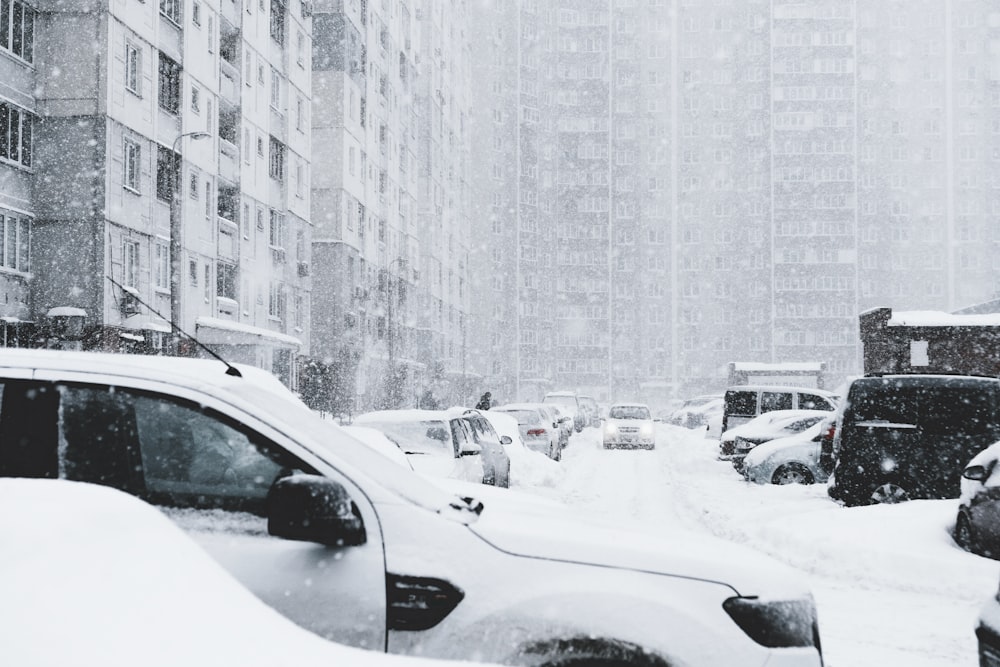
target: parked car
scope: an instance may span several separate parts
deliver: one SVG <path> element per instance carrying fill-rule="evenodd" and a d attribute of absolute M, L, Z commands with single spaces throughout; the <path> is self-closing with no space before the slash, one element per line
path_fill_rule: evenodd
<path fill-rule="evenodd" d="M 544 403 L 540 406 L 548 411 L 561 430 L 561 446 L 564 450 L 568 445 L 575 430 L 575 426 L 573 418 L 557 405 L 553 403 L 551 404 Z"/>
<path fill-rule="evenodd" d="M 586 426 L 599 427 L 601 423 L 601 417 L 599 405 L 593 397 L 585 395 L 578 395 L 578 402 L 585 411 L 587 419 Z"/>
<path fill-rule="evenodd" d="M 803 431 L 766 442 L 750 450 L 744 459 L 742 466 L 744 476 L 749 481 L 761 484 L 810 484 L 827 481 L 829 474 L 821 465 L 821 444 L 835 426 L 835 419 L 831 416 L 827 416 Z"/>
<path fill-rule="evenodd" d="M 288 391 L 260 379 L 261 371 L 205 360 L 3 348 L 0 357 L 0 476 L 61 478 L 115 487 L 160 507 L 226 569 L 272 607 L 315 634 L 355 646 L 439 658 L 468 658 L 511 665 L 599 664 L 822 665 L 814 602 L 793 571 L 758 552 L 698 534 L 649 535 L 560 515 L 557 522 L 540 512 L 523 514 L 496 497 L 488 502 L 452 495 L 382 456 L 310 410 Z M 46 627 L 53 628 L 58 605 L 44 606 Z M 24 579 L 35 589 L 48 575 Z M 217 616 L 203 627 L 217 631 Z M 15 516 L 31 504 L 15 503 Z M 285 656 L 293 644 L 276 644 Z"/>
<path fill-rule="evenodd" d="M 829 496 L 849 506 L 876 503 L 897 502 L 917 498 L 955 498 L 959 494 L 962 471 L 972 457 L 1000 438 L 1000 380 L 993 378 L 947 375 L 894 375 L 858 378 L 850 386 L 834 441 L 834 472 L 828 483 Z"/>
<path fill-rule="evenodd" d="M 830 416 L 830 412 L 809 410 L 795 410 L 793 411 L 774 411 L 779 415 L 767 421 L 752 421 L 728 432 L 729 435 L 736 434 L 733 440 L 733 453 L 728 457 L 736 470 L 742 472 L 743 461 L 749 452 L 761 444 L 797 433 L 801 432 Z"/>
<path fill-rule="evenodd" d="M 603 430 L 603 445 L 605 449 L 626 447 L 635 448 L 654 449 L 656 440 L 655 426 L 648 405 L 637 403 L 619 403 L 611 406 Z"/>
<path fill-rule="evenodd" d="M 995 443 L 971 459 L 963 471 L 960 486 L 960 502 L 954 530 L 954 540 L 963 548 L 977 554 L 1000 560 L 1000 466 L 996 465 L 1000 457 L 1000 443 Z"/>
<path fill-rule="evenodd" d="M 346 665 L 365 667 L 457 667 L 456 663 L 379 654 L 330 642 L 294 624 L 252 594 L 161 511 L 131 495 L 105 486 L 52 479 L 2 479 L 0 493 L 7 510 L 0 514 L 0 526 L 5 542 L 0 554 L 0 608 L 3 618 L 3 664 L 72 667 L 143 665 L 149 667 L 171 667 L 179 665 L 237 665 L 253 667 L 280 665 Z"/>
<path fill-rule="evenodd" d="M 449 414 L 453 415 L 460 413 L 462 419 L 467 423 L 474 442 L 480 447 L 484 464 L 484 484 L 506 488 L 510 487 L 510 459 L 503 447 L 512 444 L 512 439 L 508 436 L 499 436 L 489 420 L 484 415 L 485 411 L 458 408 L 450 410 Z"/>
<path fill-rule="evenodd" d="M 376 411 L 359 415 L 354 420 L 355 425 L 376 429 L 384 433 L 401 447 L 415 470 L 438 477 L 450 477 L 463 480 L 501 486 L 509 486 L 509 459 L 503 451 L 501 444 L 492 427 L 484 428 L 460 408 L 441 411 L 417 410 Z"/>
<path fill-rule="evenodd" d="M 518 429 L 522 440 L 527 447 L 543 454 L 554 460 L 560 460 L 562 451 L 563 430 L 558 421 L 554 421 L 548 411 L 538 404 L 520 403 L 522 404 L 507 404 L 493 408 L 490 412 L 501 412 L 509 414 L 517 419 Z"/>
<path fill-rule="evenodd" d="M 547 393 L 543 399 L 543 403 L 550 403 L 556 405 L 568 416 L 573 417 L 574 429 L 577 432 L 581 432 L 586 425 L 587 419 L 585 412 L 581 407 L 576 393 L 571 391 L 558 391 Z"/>
<path fill-rule="evenodd" d="M 753 438 L 764 436 L 761 442 L 778 437 L 783 437 L 797 431 L 782 432 L 785 423 L 807 415 L 812 416 L 816 411 L 784 410 L 777 410 L 760 415 L 745 423 L 730 429 L 721 434 L 719 444 L 719 460 L 731 461 L 737 454 L 736 439 L 742 436 Z M 825 413 L 821 417 L 831 414 Z"/>
<path fill-rule="evenodd" d="M 716 411 L 720 412 L 724 402 L 722 395 L 713 394 L 694 397 L 687 400 L 666 419 L 668 423 L 690 429 L 703 428 L 707 425 L 711 414 Z"/>
<path fill-rule="evenodd" d="M 977 638 L 978 660 L 979 667 L 995 667 L 1000 664 L 1000 588 L 982 606 L 975 634 Z"/>
<path fill-rule="evenodd" d="M 721 428 L 723 433 L 762 414 L 777 410 L 815 410 L 834 411 L 838 403 L 838 397 L 832 393 L 817 389 L 787 386 L 757 385 L 741 386 L 727 388 L 724 399 L 724 409 Z"/>

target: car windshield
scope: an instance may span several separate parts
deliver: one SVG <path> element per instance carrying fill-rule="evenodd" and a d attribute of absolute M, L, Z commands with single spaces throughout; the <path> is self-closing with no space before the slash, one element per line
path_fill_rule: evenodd
<path fill-rule="evenodd" d="M 518 410 L 511 409 L 507 410 L 501 410 L 499 411 L 511 415 L 517 419 L 519 425 L 527 425 L 538 424 L 541 420 L 538 412 L 531 410 Z"/>
<path fill-rule="evenodd" d="M 377 429 L 390 436 L 397 441 L 407 454 L 431 454 L 452 456 L 454 451 L 449 425 L 443 421 L 435 420 L 406 422 L 402 421 L 364 421 L 362 425 Z"/>
<path fill-rule="evenodd" d="M 650 419 L 650 413 L 648 408 L 644 406 L 613 406 L 610 411 L 609 417 L 613 419 Z"/>
<path fill-rule="evenodd" d="M 562 406 L 575 408 L 577 404 L 576 398 L 572 396 L 558 395 L 550 395 L 545 397 L 544 402 L 546 403 L 550 403 Z"/>

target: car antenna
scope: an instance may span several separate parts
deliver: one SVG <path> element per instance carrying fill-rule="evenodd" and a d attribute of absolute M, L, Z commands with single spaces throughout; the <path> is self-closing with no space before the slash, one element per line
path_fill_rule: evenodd
<path fill-rule="evenodd" d="M 131 294 L 133 298 L 150 311 L 165 321 L 169 322 L 172 331 L 180 334 L 192 341 L 203 350 L 226 365 L 227 369 L 225 374 L 236 377 L 242 377 L 242 373 L 234 366 L 225 360 L 225 359 L 202 343 L 195 337 L 182 330 L 177 324 L 165 317 L 135 293 L 119 283 L 109 275 L 105 277 L 114 285 L 118 287 L 124 292 Z"/>

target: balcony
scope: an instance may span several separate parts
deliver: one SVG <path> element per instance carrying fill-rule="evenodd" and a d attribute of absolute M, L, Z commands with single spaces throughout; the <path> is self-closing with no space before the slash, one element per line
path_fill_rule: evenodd
<path fill-rule="evenodd" d="M 219 143 L 220 147 L 219 158 L 219 176 L 223 179 L 233 184 L 238 184 L 240 181 L 239 149 L 233 144 L 222 138 Z"/>

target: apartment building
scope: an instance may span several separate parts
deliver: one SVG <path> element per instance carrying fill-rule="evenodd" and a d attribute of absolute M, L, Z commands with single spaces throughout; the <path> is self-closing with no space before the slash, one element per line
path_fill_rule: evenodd
<path fill-rule="evenodd" d="M 419 10 L 414 2 L 353 0 L 338 6 L 317 6 L 315 17 L 313 148 L 314 296 L 312 345 L 318 362 L 311 365 L 310 392 L 318 408 L 343 413 L 416 404 L 428 392 L 443 401 L 462 402 L 473 375 L 469 358 L 470 273 L 468 92 L 470 35 L 461 6 L 448 2 L 424 3 Z"/>
<path fill-rule="evenodd" d="M 497 280 L 485 310 L 494 323 L 539 307 L 555 326 L 547 338 L 544 323 L 530 322 L 531 332 L 494 341 L 496 385 L 515 387 L 525 399 L 547 387 L 576 388 L 607 396 L 641 396 L 652 402 L 720 388 L 729 361 L 825 361 L 832 385 L 861 369 L 856 313 L 874 306 L 952 310 L 991 299 L 997 291 L 995 182 L 989 175 L 999 154 L 996 114 L 1000 76 L 993 58 L 1000 36 L 1000 21 L 989 3 L 976 0 L 907 3 L 836 0 L 713 2 L 677 0 L 670 2 L 603 4 L 560 3 L 542 8 L 526 31 L 534 3 L 520 3 L 519 14 L 500 4 L 495 11 L 511 29 L 494 49 L 519 62 L 538 60 L 538 130 L 527 149 L 524 140 L 497 146 L 491 162 L 516 164 L 518 190 L 536 189 L 538 236 L 555 233 L 555 271 L 543 277 L 538 295 L 522 291 L 534 265 L 513 251 L 497 251 L 494 271 L 519 278 L 516 292 Z M 495 95 L 482 97 L 487 108 L 515 103 L 533 84 L 504 79 L 499 62 Z M 491 193 L 501 236 L 521 233 L 521 223 L 503 219 L 513 196 L 499 183 Z M 521 100 L 517 128 L 522 140 L 534 117 Z M 511 154 L 537 154 L 537 172 Z M 516 340 L 516 356 L 500 345 Z M 515 331 L 530 320 L 514 316 Z M 476 144 L 488 149 L 489 135 Z"/>
<path fill-rule="evenodd" d="M 109 3 L 3 2 L 3 9 L 21 32 L 7 35 L 3 80 L 17 82 L 14 91 L 2 90 L 7 158 L 0 197 L 9 210 L 12 267 L 1 279 L 8 282 L 9 317 L 30 322 L 31 338 L 17 344 L 148 353 L 202 354 L 190 340 L 172 335 L 170 321 L 228 359 L 267 368 L 295 387 L 297 355 L 308 355 L 309 171 L 310 28 L 307 7 L 296 0 L 209 0 L 138 2 L 121 1 Z M 16 152 L 10 149 L 12 136 L 19 140 Z"/>

